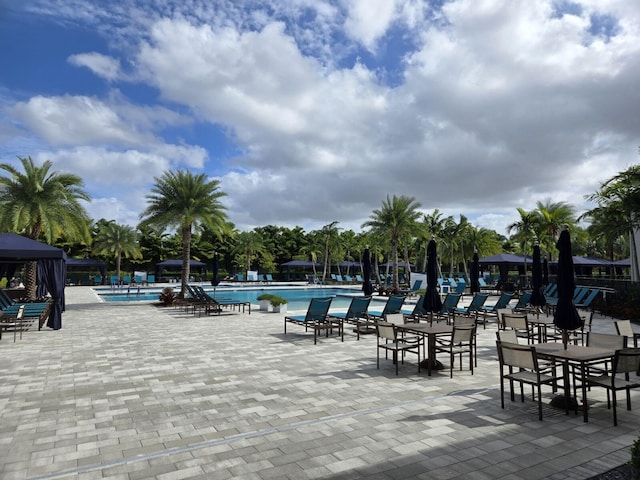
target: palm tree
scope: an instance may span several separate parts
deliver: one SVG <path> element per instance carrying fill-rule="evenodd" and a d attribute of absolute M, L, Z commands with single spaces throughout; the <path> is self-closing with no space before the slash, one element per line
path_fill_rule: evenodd
<path fill-rule="evenodd" d="M 370 227 L 374 230 L 384 233 L 390 241 L 391 245 L 392 261 L 392 290 L 399 291 L 398 261 L 398 249 L 401 240 L 416 231 L 418 220 L 422 214 L 418 210 L 421 205 L 412 197 L 393 195 L 392 199 L 388 197 L 382 203 L 382 208 L 374 210 L 370 216 L 370 219 L 362 224 L 362 227 Z"/>
<path fill-rule="evenodd" d="M 46 161 L 38 167 L 30 157 L 23 158 L 18 157 L 22 165 L 24 174 L 10 164 L 0 164 L 0 169 L 8 173 L 8 176 L 0 176 L 0 226 L 5 230 L 22 234 L 34 240 L 39 240 L 41 235 L 47 243 L 51 244 L 64 233 L 67 240 L 81 240 L 90 243 L 90 221 L 86 212 L 80 201 L 90 201 L 91 197 L 84 189 L 84 183 L 78 175 L 50 171 L 53 165 L 52 161 Z M 35 299 L 36 291 L 36 262 L 27 262 L 25 269 L 25 284 L 26 294 L 29 299 Z"/>
<path fill-rule="evenodd" d="M 324 238 L 324 263 L 322 281 L 325 282 L 328 269 L 330 270 L 331 258 L 331 254 L 336 248 L 339 241 L 339 232 L 338 221 L 334 221 L 322 227 L 321 234 Z"/>
<path fill-rule="evenodd" d="M 526 275 L 526 256 L 528 252 L 527 248 L 529 239 L 533 242 L 536 235 L 535 231 L 535 227 L 539 224 L 538 220 L 539 218 L 537 212 L 528 212 L 521 208 L 516 208 L 521 218 L 507 226 L 508 233 L 515 231 L 514 240 L 518 240 L 524 255 L 524 271 Z"/>
<path fill-rule="evenodd" d="M 548 199 L 545 203 L 537 202 L 537 233 L 541 244 L 545 245 L 549 261 L 552 261 L 552 253 L 559 234 L 565 224 L 571 226 L 575 223 L 574 208 L 570 205 L 564 202 L 552 202 Z"/>
<path fill-rule="evenodd" d="M 246 270 L 251 270 L 252 257 L 255 255 L 266 256 L 271 254 L 266 250 L 262 236 L 258 233 L 254 231 L 246 231 L 238 233 L 235 239 L 235 246 L 231 253 L 244 256 L 244 260 L 242 262 L 246 268 Z"/>
<path fill-rule="evenodd" d="M 125 258 L 142 259 L 142 254 L 138 239 L 138 235 L 135 229 L 130 226 L 117 224 L 114 220 L 100 225 L 96 236 L 94 240 L 94 247 L 93 252 L 98 255 L 102 255 L 109 256 L 115 259 L 117 277 L 120 278 L 121 270 L 121 261 L 123 254 Z"/>
<path fill-rule="evenodd" d="M 219 180 L 208 180 L 205 174 L 193 174 L 192 172 L 180 170 L 176 172 L 166 172 L 160 177 L 154 177 L 155 184 L 151 190 L 152 194 L 147 195 L 148 205 L 139 217 L 143 219 L 143 224 L 160 228 L 172 227 L 179 230 L 182 241 L 182 282 L 180 296 L 185 297 L 190 271 L 190 252 L 193 229 L 200 226 L 205 226 L 221 235 L 227 228 L 225 209 L 219 199 L 227 194 L 219 190 Z"/>
<path fill-rule="evenodd" d="M 640 280 L 640 268 L 638 264 L 638 253 L 635 248 L 637 230 L 640 226 L 640 217 L 638 213 L 640 209 L 640 165 L 635 165 L 622 172 L 603 183 L 599 191 L 586 198 L 597 203 L 597 207 L 585 213 L 581 218 L 584 217 L 598 220 L 611 237 L 617 236 L 624 232 L 628 233 L 632 260 L 632 280 Z"/>

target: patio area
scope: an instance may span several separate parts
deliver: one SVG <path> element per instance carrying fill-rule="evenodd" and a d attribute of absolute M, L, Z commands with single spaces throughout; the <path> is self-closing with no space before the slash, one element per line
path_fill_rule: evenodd
<path fill-rule="evenodd" d="M 454 371 L 452 380 L 447 369 L 428 378 L 425 370 L 418 376 L 414 357 L 408 357 L 397 377 L 391 360 L 383 360 L 376 370 L 376 337 L 367 335 L 358 342 L 352 329 L 346 329 L 344 344 L 335 338 L 320 338 L 314 347 L 312 333 L 292 326 L 283 335 L 283 314 L 259 312 L 256 307 L 250 315 L 228 311 L 219 316 L 200 317 L 172 308 L 161 308 L 147 304 L 117 305 L 99 302 L 90 287 L 66 288 L 67 306 L 61 330 L 28 331 L 14 343 L 12 334 L 3 334 L 0 350 L 0 479 L 160 479 L 344 479 L 586 479 L 629 461 L 629 448 L 640 432 L 640 392 L 632 392 L 632 412 L 619 400 L 618 427 L 614 427 L 603 393 L 592 391 L 588 424 L 577 415 L 545 405 L 543 422 L 538 421 L 537 404 L 528 397 L 525 403 L 506 401 L 506 410 L 501 410 L 494 324 L 478 331 L 478 365 L 472 376 L 467 368 Z M 613 319 L 595 315 L 593 330 L 615 334 Z"/>

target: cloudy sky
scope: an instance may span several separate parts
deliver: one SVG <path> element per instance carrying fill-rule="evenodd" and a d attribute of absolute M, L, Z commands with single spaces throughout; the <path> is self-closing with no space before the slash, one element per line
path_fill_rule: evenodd
<path fill-rule="evenodd" d="M 190 169 L 220 180 L 230 220 L 241 230 L 269 224 L 315 229 L 333 221 L 356 231 L 388 194 L 413 195 L 427 214 L 437 208 L 448 215 L 465 214 L 474 225 L 506 233 L 505 226 L 517 218 L 516 206 L 531 211 L 539 200 L 566 201 L 580 213 L 588 207 L 583 196 L 597 190 L 601 182 L 639 161 L 640 129 L 640 2 L 623 0 L 116 0 L 0 0 L 0 163 L 17 163 L 17 155 L 53 161 L 57 170 L 79 173 L 94 199 L 87 207 L 90 216 L 135 225 L 155 176 L 171 169 Z"/>

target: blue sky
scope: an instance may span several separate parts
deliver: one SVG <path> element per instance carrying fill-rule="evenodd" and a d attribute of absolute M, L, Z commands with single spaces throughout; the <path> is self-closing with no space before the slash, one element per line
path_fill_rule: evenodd
<path fill-rule="evenodd" d="M 165 1 L 9 0 L 0 4 L 0 162 L 16 164 L 18 155 L 53 161 L 56 169 L 80 174 L 94 200 L 86 206 L 90 216 L 136 225 L 154 178 L 169 169 L 190 169 L 220 180 L 230 220 L 241 230 L 268 224 L 314 229 L 337 220 L 340 227 L 357 229 L 388 194 L 412 195 L 428 214 L 436 208 L 448 215 L 466 215 L 473 224 L 502 232 L 517 216 L 516 208 L 533 209 L 538 201 L 567 201 L 580 213 L 590 206 L 583 199 L 605 180 L 638 161 L 640 138 L 640 3 L 615 0 L 556 1 L 504 0 L 401 1 L 397 0 L 216 0 Z"/>

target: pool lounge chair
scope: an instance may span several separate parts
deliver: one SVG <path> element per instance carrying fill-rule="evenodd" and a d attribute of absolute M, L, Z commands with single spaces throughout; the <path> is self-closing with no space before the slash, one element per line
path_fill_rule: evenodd
<path fill-rule="evenodd" d="M 415 280 L 411 288 L 410 289 L 402 290 L 401 293 L 411 296 L 416 294 L 414 293 L 416 292 L 421 288 L 423 281 L 419 279 L 420 280 Z"/>
<path fill-rule="evenodd" d="M 385 305 L 382 310 L 371 310 L 367 312 L 370 319 L 379 320 L 383 320 L 387 314 L 400 313 L 401 309 L 406 297 L 403 295 L 392 295 L 389 296 Z"/>
<path fill-rule="evenodd" d="M 486 305 L 479 309 L 477 313 L 477 321 L 480 322 L 481 321 L 486 324 L 490 317 L 495 317 L 498 324 L 498 310 L 508 308 L 508 305 L 512 298 L 514 294 L 510 292 L 506 292 L 501 294 L 496 303 L 492 305 Z M 480 315 L 482 315 L 482 320 L 480 320 Z"/>
<path fill-rule="evenodd" d="M 52 303 L 51 301 L 39 302 L 15 302 L 4 290 L 0 289 L 0 309 L 2 310 L 2 314 L 9 317 L 16 317 L 19 311 L 21 306 L 24 306 L 23 311 L 23 318 L 22 322 L 26 329 L 37 320 L 39 330 L 41 329 L 49 315 L 51 309 Z"/>
<path fill-rule="evenodd" d="M 313 329 L 314 333 L 314 344 L 317 344 L 318 332 L 326 331 L 326 336 L 335 329 L 337 329 L 339 334 L 344 342 L 344 324 L 341 319 L 328 317 L 328 313 L 332 300 L 332 297 L 325 298 L 312 298 L 307 311 L 305 315 L 284 316 L 284 333 L 287 334 L 287 323 L 289 323 L 305 327 L 305 332 L 309 329 Z"/>
<path fill-rule="evenodd" d="M 356 331 L 358 341 L 360 338 L 361 328 L 363 326 L 362 333 L 369 333 L 366 329 L 369 323 L 367 312 L 371 299 L 371 296 L 353 296 L 347 312 L 343 312 L 329 313 L 328 316 L 331 319 L 336 319 L 345 323 L 356 325 L 355 331 Z"/>
<path fill-rule="evenodd" d="M 457 307 L 454 311 L 455 314 L 471 315 L 475 315 L 477 320 L 478 313 L 485 303 L 489 296 L 489 294 L 480 292 L 481 293 L 476 293 L 470 303 L 467 307 Z M 483 326 L 486 328 L 486 325 Z"/>

